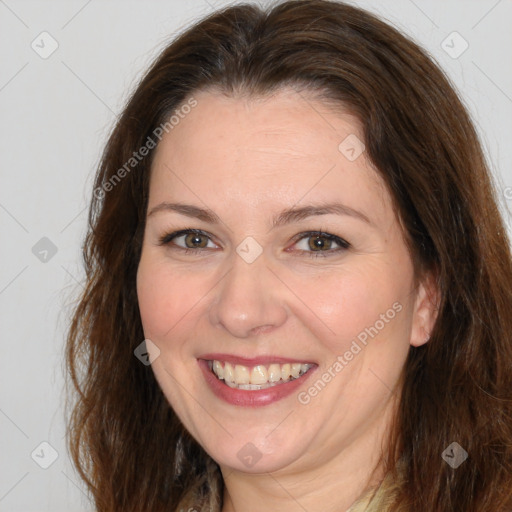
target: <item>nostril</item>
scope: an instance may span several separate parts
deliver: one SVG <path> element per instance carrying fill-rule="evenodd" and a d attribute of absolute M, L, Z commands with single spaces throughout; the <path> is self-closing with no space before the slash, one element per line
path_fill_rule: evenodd
<path fill-rule="evenodd" d="M 251 330 L 251 334 L 255 335 L 264 334 L 270 332 L 273 328 L 273 326 L 271 325 L 266 325 L 262 326 L 256 327 Z"/>

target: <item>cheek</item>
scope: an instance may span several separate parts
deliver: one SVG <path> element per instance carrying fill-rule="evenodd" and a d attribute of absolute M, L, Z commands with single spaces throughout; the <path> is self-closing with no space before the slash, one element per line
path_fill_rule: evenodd
<path fill-rule="evenodd" d="M 310 279 L 296 279 L 292 286 L 297 295 L 306 306 L 301 313 L 296 309 L 295 314 L 302 314 L 302 320 L 330 352 L 339 354 L 348 349 L 352 341 L 359 336 L 362 341 L 375 337 L 375 326 L 380 335 L 378 339 L 388 338 L 401 321 L 401 316 L 396 309 L 403 309 L 401 305 L 404 298 L 404 279 L 397 279 L 395 274 L 371 264 L 354 269 L 333 272 Z"/>
<path fill-rule="evenodd" d="M 200 298 L 207 292 L 202 288 L 206 285 L 193 276 L 171 270 L 169 264 L 162 263 L 143 256 L 140 262 L 137 274 L 137 291 L 140 313 L 145 335 L 149 338 L 162 339 L 172 330 L 196 307 Z"/>

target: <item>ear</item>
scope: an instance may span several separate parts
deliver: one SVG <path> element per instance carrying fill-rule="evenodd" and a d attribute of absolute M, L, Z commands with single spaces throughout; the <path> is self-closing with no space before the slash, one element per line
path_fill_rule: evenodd
<path fill-rule="evenodd" d="M 436 321 L 440 302 L 440 294 L 434 273 L 427 273 L 418 286 L 416 294 L 411 332 L 410 345 L 418 347 L 428 342 Z"/>

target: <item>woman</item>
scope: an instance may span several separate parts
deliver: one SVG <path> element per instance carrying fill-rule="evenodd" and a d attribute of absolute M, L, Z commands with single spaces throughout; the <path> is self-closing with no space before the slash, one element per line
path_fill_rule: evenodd
<path fill-rule="evenodd" d="M 325 0 L 299 0 L 279 4 L 265 12 L 253 5 L 238 5 L 213 14 L 189 29 L 162 52 L 131 97 L 107 145 L 97 177 L 84 252 L 88 283 L 70 329 L 66 358 L 78 395 L 69 426 L 71 453 L 100 511 L 240 511 L 271 510 L 475 512 L 512 510 L 512 329 L 511 258 L 508 242 L 478 138 L 467 113 L 445 76 L 419 47 L 392 28 L 359 8 Z"/>

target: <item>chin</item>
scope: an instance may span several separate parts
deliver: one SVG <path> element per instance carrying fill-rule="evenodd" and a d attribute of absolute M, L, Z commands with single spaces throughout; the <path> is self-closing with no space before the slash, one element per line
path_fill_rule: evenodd
<path fill-rule="evenodd" d="M 261 437 L 255 436 L 247 436 L 230 438 L 226 437 L 224 443 L 219 443 L 217 439 L 214 446 L 203 445 L 209 455 L 225 470 L 232 470 L 255 474 L 274 472 L 278 471 L 291 465 L 303 455 L 305 442 L 304 438 L 293 446 L 284 446 L 281 439 L 270 443 L 263 433 Z M 287 438 L 293 439 L 292 435 Z"/>

